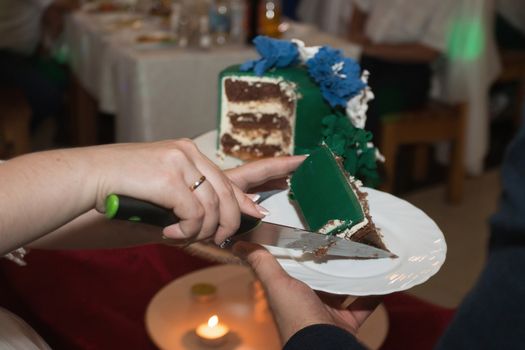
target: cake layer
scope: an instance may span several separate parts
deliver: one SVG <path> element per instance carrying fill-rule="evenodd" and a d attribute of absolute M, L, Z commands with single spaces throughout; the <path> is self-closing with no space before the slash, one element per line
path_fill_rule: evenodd
<path fill-rule="evenodd" d="M 229 134 L 225 134 L 220 138 L 220 143 L 224 153 L 229 154 L 242 160 L 249 160 L 263 158 L 290 154 L 285 152 L 284 152 L 280 145 L 273 145 L 257 143 L 252 143 L 244 145 L 235 139 Z"/>
<path fill-rule="evenodd" d="M 252 129 L 232 129 L 230 133 L 226 133 L 223 135 L 230 135 L 234 139 L 240 144 L 243 145 L 262 144 L 280 146 L 281 150 L 282 149 L 289 154 L 291 151 L 290 146 L 291 139 L 288 130 L 268 130 L 261 128 L 256 128 Z"/>
<path fill-rule="evenodd" d="M 291 122 L 295 117 L 295 108 L 291 109 L 284 105 L 277 99 L 265 99 L 260 101 L 256 100 L 247 102 L 233 102 L 226 99 L 224 102 L 225 104 L 225 108 L 224 112 L 226 116 L 230 114 L 238 114 L 251 113 L 256 115 L 261 114 L 276 114 L 280 116 L 288 118 Z"/>
<path fill-rule="evenodd" d="M 231 102 L 240 102 L 261 101 L 269 99 L 277 99 L 285 106 L 292 110 L 295 104 L 295 96 L 292 94 L 286 91 L 286 89 L 295 89 L 295 87 L 277 80 L 275 82 L 253 81 L 248 81 L 232 78 L 226 78 L 224 81 L 224 88 L 227 99 Z"/>
<path fill-rule="evenodd" d="M 239 114 L 233 113 L 229 113 L 228 116 L 232 125 L 234 129 L 248 129 L 261 128 L 265 130 L 291 130 L 290 122 L 288 118 L 279 115 L 275 113 L 270 114 L 252 113 L 245 113 Z"/>

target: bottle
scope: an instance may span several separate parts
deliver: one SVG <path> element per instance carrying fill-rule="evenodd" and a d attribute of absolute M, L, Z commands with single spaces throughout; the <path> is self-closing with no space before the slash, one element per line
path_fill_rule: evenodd
<path fill-rule="evenodd" d="M 248 27 L 248 16 L 247 12 L 248 8 L 245 0 L 230 0 L 230 42 L 234 44 L 241 45 L 245 43 L 247 35 Z"/>
<path fill-rule="evenodd" d="M 263 35 L 275 38 L 279 38 L 281 35 L 279 28 L 281 21 L 282 8 L 280 0 L 263 0 L 259 2 L 258 11 L 258 29 L 257 31 L 259 35 Z"/>
<path fill-rule="evenodd" d="M 211 3 L 209 15 L 210 25 L 217 45 L 223 45 L 227 43 L 229 38 L 230 26 L 230 3 L 226 0 L 216 0 Z"/>
<path fill-rule="evenodd" d="M 212 40 L 209 29 L 209 18 L 207 14 L 201 14 L 199 18 L 198 39 L 198 46 L 203 49 L 208 49 L 210 48 L 212 44 Z"/>

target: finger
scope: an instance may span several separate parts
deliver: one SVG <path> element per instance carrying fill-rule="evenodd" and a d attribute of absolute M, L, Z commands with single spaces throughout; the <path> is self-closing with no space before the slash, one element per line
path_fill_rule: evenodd
<path fill-rule="evenodd" d="M 251 216 L 258 218 L 262 218 L 270 213 L 269 211 L 256 203 L 252 199 L 252 198 L 239 189 L 236 185 L 232 184 L 233 191 L 236 198 L 239 204 L 240 210 L 244 213 Z"/>
<path fill-rule="evenodd" d="M 263 284 L 267 287 L 277 284 L 279 279 L 287 279 L 289 276 L 273 256 L 263 247 L 259 245 L 247 242 L 240 241 L 233 246 L 233 253 L 242 259 L 247 261 Z"/>
<path fill-rule="evenodd" d="M 219 244 L 226 238 L 232 235 L 238 228 L 240 224 L 240 210 L 238 201 L 233 189 L 230 181 L 218 167 L 207 158 L 192 144 L 184 144 L 185 150 L 190 154 L 197 169 L 207 177 L 207 181 L 212 185 L 218 199 L 218 205 L 217 209 L 218 217 L 218 225 L 214 227 L 215 238 L 215 242 Z"/>
<path fill-rule="evenodd" d="M 219 244 L 239 229 L 240 221 L 240 210 L 239 205 L 230 182 L 219 172 L 209 172 L 210 179 L 210 183 L 212 183 L 218 198 L 217 216 L 217 224 L 214 229 L 215 238 L 215 242 Z"/>
<path fill-rule="evenodd" d="M 329 316 L 320 300 L 310 288 L 305 284 L 289 276 L 273 256 L 265 249 L 261 246 L 245 242 L 238 242 L 234 247 L 234 253 L 248 262 L 261 282 L 265 290 L 268 301 L 278 327 L 282 342 L 286 343 L 291 336 L 301 329 L 313 324 L 334 324 L 333 320 Z"/>
<path fill-rule="evenodd" d="M 163 230 L 163 234 L 169 238 L 182 239 L 197 236 L 201 229 L 205 213 L 205 210 L 198 200 L 184 183 L 175 184 L 173 189 L 174 193 L 172 197 L 173 205 L 173 210 L 175 214 L 181 220 L 177 224 L 165 227 Z"/>
<path fill-rule="evenodd" d="M 287 181 L 287 177 L 283 177 L 271 180 L 270 180 L 260 185 L 249 187 L 248 190 L 249 192 L 254 193 L 262 192 L 279 189 L 284 190 L 288 189 L 289 186 Z"/>
<path fill-rule="evenodd" d="M 198 199 L 204 209 L 204 216 L 202 226 L 200 231 L 195 238 L 198 239 L 206 238 L 214 235 L 219 225 L 220 210 L 219 205 L 219 199 L 212 184 L 206 179 L 201 185 L 192 192 L 194 196 Z"/>
<path fill-rule="evenodd" d="M 169 187 L 172 191 L 168 194 L 172 203 L 171 207 L 173 208 L 174 212 L 180 219 L 178 224 L 166 227 L 163 231 L 164 235 L 171 238 L 187 238 L 197 236 L 201 230 L 206 212 L 198 197 L 190 190 L 189 185 L 193 183 L 202 176 L 183 151 L 173 152 L 172 160 L 173 164 L 173 176 L 169 183 Z M 201 186 L 204 186 L 201 192 L 212 191 L 211 186 L 206 186 L 204 182 Z M 209 195 L 202 194 L 202 196 L 213 196 Z"/>
<path fill-rule="evenodd" d="M 383 296 L 369 296 L 365 297 L 360 297 L 355 300 L 347 309 L 351 312 L 357 323 L 360 327 L 369 316 L 383 300 Z"/>
<path fill-rule="evenodd" d="M 236 184 L 241 189 L 245 191 L 249 188 L 256 186 L 271 180 L 284 177 L 288 175 L 298 167 L 306 158 L 306 156 L 290 156 L 288 157 L 280 157 L 264 159 L 251 162 L 239 167 L 229 170 L 225 172 L 232 182 Z"/>

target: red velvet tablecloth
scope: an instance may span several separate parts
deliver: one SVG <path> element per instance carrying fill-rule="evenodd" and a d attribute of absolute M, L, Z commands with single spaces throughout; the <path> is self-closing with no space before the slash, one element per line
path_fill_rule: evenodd
<path fill-rule="evenodd" d="M 174 279 L 192 271 L 213 265 L 212 263 L 188 254 L 177 248 L 158 245 L 151 245 L 124 249 L 87 251 L 47 251 L 33 250 L 27 257 L 28 266 L 20 267 L 4 259 L 0 259 L 0 305 L 14 312 L 23 318 L 43 336 L 53 349 L 156 349 L 145 331 L 144 316 L 148 303 L 158 290 Z M 431 349 L 453 315 L 453 311 L 436 306 L 402 293 L 396 293 L 385 297 L 384 302 L 390 318 L 389 332 L 382 349 Z"/>

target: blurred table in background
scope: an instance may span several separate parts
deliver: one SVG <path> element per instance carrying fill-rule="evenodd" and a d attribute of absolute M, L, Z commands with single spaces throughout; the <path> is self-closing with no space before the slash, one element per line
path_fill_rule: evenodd
<path fill-rule="evenodd" d="M 183 137 L 193 137 L 216 127 L 218 99 L 218 73 L 228 66 L 256 58 L 257 54 L 253 47 L 230 45 L 203 50 L 192 48 L 180 48 L 174 43 L 139 43 L 136 38 L 146 35 L 151 36 L 168 33 L 160 17 L 140 17 L 135 14 L 122 12 L 94 13 L 79 11 L 69 16 L 66 26 L 66 42 L 71 51 L 71 68 L 78 83 L 96 102 L 100 111 L 116 115 L 116 142 L 145 141 Z M 342 49 L 348 57 L 359 57 L 359 47 L 338 38 L 320 32 L 312 27 L 294 23 L 289 23 L 285 38 L 300 38 L 308 45 L 328 45 Z M 81 112 L 80 131 L 92 135 L 82 135 L 85 144 L 95 143 L 94 129 L 89 114 Z"/>

